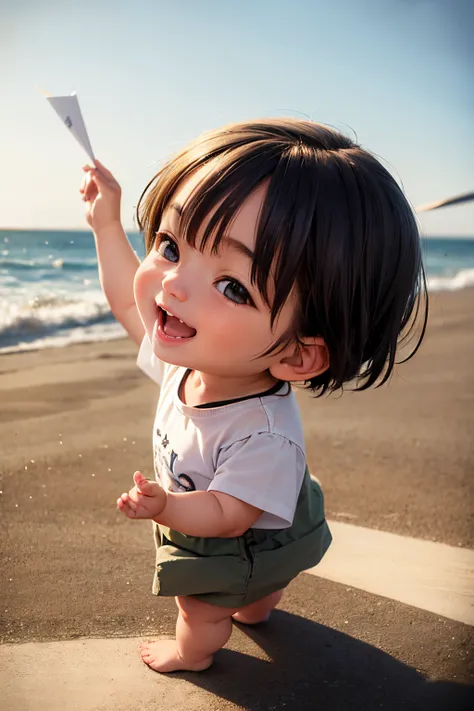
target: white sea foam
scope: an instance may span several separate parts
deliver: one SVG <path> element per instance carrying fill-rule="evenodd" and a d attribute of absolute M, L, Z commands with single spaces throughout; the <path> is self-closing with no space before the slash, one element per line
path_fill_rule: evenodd
<path fill-rule="evenodd" d="M 41 294 L 26 300 L 23 294 L 23 299 L 19 300 L 1 299 L 0 304 L 0 333 L 8 329 L 22 329 L 31 324 L 32 328 L 67 325 L 72 322 L 85 324 L 105 314 L 110 313 L 110 308 L 102 292 L 98 290 L 90 292 L 85 291 L 81 295 L 72 293 L 68 295 Z"/>
<path fill-rule="evenodd" d="M 463 269 L 452 276 L 432 276 L 427 278 L 428 288 L 429 291 L 454 291 L 474 286 L 474 269 Z"/>
<path fill-rule="evenodd" d="M 66 345 L 66 343 L 104 340 L 120 337 L 124 332 L 121 326 L 113 320 L 109 306 L 101 289 L 58 295 L 59 294 L 44 293 L 28 298 L 24 291 L 16 294 L 17 298 L 12 300 L 12 294 L 0 293 L 0 353 Z"/>
<path fill-rule="evenodd" d="M 0 347 L 0 355 L 11 353 L 62 347 L 73 344 L 114 340 L 126 337 L 126 332 L 118 322 L 103 324 L 86 327 L 77 327 L 73 329 L 65 330 L 60 334 L 56 334 L 37 339 L 31 342 L 20 341 L 14 345 L 5 347 Z"/>
<path fill-rule="evenodd" d="M 127 335 L 121 325 L 114 320 L 105 297 L 96 279 L 96 284 L 91 284 L 92 279 L 86 279 L 82 276 L 70 277 L 67 282 L 61 283 L 39 281 L 32 283 L 19 281 L 16 276 L 2 275 L 0 283 L 0 354 L 66 346 L 75 343 L 113 340 Z M 466 268 L 458 271 L 452 275 L 428 276 L 428 291 L 455 291 L 474 286 L 474 268 Z"/>

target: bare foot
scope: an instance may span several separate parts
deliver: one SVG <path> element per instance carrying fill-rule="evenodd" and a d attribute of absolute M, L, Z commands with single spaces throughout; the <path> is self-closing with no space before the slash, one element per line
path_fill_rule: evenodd
<path fill-rule="evenodd" d="M 186 663 L 180 656 L 178 652 L 176 640 L 159 640 L 154 642 L 146 642 L 139 644 L 139 651 L 143 662 L 157 672 L 165 673 L 182 670 L 193 671 L 201 671 L 211 666 L 213 660 L 212 655 L 199 662 L 195 663 Z"/>

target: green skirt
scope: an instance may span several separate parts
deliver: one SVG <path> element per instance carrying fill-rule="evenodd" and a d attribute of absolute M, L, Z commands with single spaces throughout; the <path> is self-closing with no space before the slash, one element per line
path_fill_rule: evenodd
<path fill-rule="evenodd" d="M 231 538 L 205 538 L 188 536 L 155 523 L 156 567 L 153 584 L 153 594 L 163 596 L 192 596 L 202 601 L 223 607 L 238 608 L 252 603 L 284 587 L 301 572 L 319 563 L 330 545 L 332 538 L 325 518 L 323 493 L 318 483 L 312 479 L 306 470 L 298 500 L 293 525 L 284 529 L 250 529 L 242 536 Z"/>

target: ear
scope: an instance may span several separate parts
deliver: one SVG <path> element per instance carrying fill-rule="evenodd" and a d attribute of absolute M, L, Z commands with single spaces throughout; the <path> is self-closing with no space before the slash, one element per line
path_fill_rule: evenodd
<path fill-rule="evenodd" d="M 304 338 L 300 343 L 291 345 L 292 352 L 288 355 L 288 351 L 277 363 L 270 367 L 270 372 L 273 377 L 280 380 L 291 381 L 306 381 L 322 373 L 328 369 L 330 364 L 329 353 L 327 346 L 323 338 L 319 337 L 312 338 Z"/>

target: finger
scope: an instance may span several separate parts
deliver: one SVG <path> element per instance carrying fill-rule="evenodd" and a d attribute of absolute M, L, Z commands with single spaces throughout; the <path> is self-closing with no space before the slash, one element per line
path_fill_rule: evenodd
<path fill-rule="evenodd" d="M 123 501 L 123 494 L 117 501 L 117 508 L 129 518 L 136 518 L 137 516 L 136 510 L 130 506 L 130 501 Z"/>
<path fill-rule="evenodd" d="M 86 201 L 94 201 L 97 196 L 99 192 L 99 188 L 93 178 L 88 181 L 83 193 Z"/>
<path fill-rule="evenodd" d="M 112 173 L 97 159 L 95 159 L 95 165 L 96 167 L 102 175 L 107 178 L 115 181 L 115 179 Z"/>
<path fill-rule="evenodd" d="M 87 192 L 87 188 L 93 183 L 94 185 L 92 176 L 90 172 L 88 172 L 85 176 L 84 174 L 83 180 L 81 186 L 81 191 L 86 192 Z"/>
<path fill-rule="evenodd" d="M 85 164 L 81 169 L 86 173 L 85 180 L 88 181 L 95 178 L 97 182 L 101 181 L 104 186 L 107 181 L 111 181 L 116 182 L 112 175 L 109 171 L 104 170 L 99 170 L 95 165 Z"/>
<path fill-rule="evenodd" d="M 105 176 L 97 169 L 93 169 L 89 173 L 91 181 L 98 189 L 101 193 L 113 191 L 116 186 L 116 181 Z"/>
<path fill-rule="evenodd" d="M 121 501 L 127 505 L 133 510 L 136 511 L 137 507 L 137 502 L 132 499 L 128 493 L 123 493 L 120 498 Z"/>
<path fill-rule="evenodd" d="M 152 482 L 147 479 L 138 471 L 134 473 L 133 479 L 136 486 L 139 492 L 146 496 L 151 496 L 153 495 L 156 482 Z"/>
<path fill-rule="evenodd" d="M 113 174 L 104 167 L 98 161 L 98 166 L 95 171 L 92 172 L 92 175 L 102 181 L 102 184 L 112 191 L 117 193 L 121 196 L 121 188 L 118 182 L 114 177 Z"/>
<path fill-rule="evenodd" d="M 135 520 L 139 518 L 135 513 L 129 509 L 124 509 L 124 511 L 123 512 L 126 517 L 132 520 Z"/>
<path fill-rule="evenodd" d="M 90 181 L 88 180 L 88 176 L 84 176 L 84 177 L 79 190 L 80 193 L 84 193 Z"/>
<path fill-rule="evenodd" d="M 135 486 L 128 492 L 128 496 L 131 502 L 132 501 L 134 504 L 138 505 L 143 498 L 143 495 L 137 487 Z"/>

